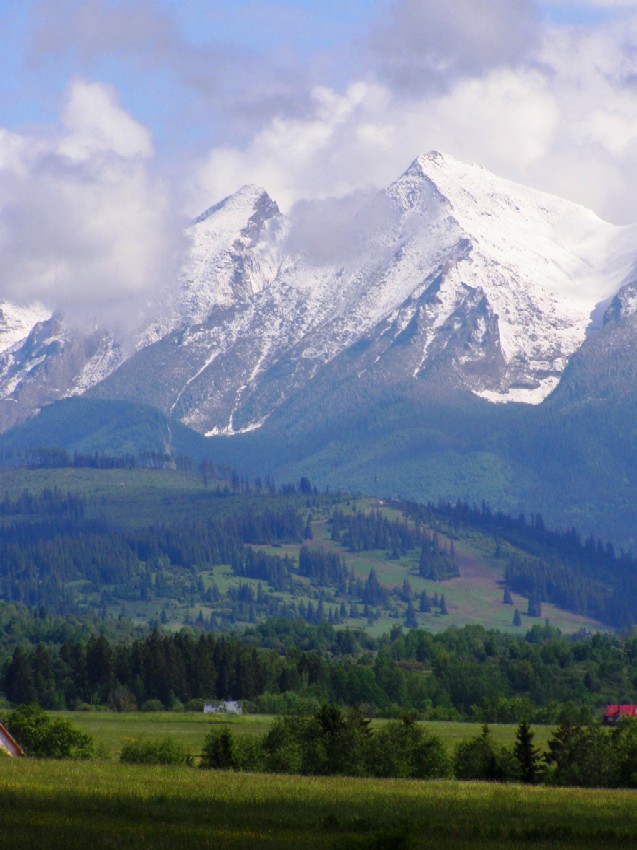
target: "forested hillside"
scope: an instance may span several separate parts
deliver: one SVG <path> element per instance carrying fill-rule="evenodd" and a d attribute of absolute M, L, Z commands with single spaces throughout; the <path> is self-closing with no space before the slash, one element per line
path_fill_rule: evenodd
<path fill-rule="evenodd" d="M 138 468 L 133 460 L 46 454 L 32 468 L 16 468 L 0 472 L 0 593 L 4 602 L 68 617 L 89 618 L 105 623 L 125 620 L 142 628 L 191 626 L 202 630 L 235 629 L 273 617 L 300 618 L 309 623 L 364 628 L 379 636 L 395 625 L 439 629 L 474 622 L 511 630 L 544 619 L 571 632 L 600 625 L 626 629 L 637 621 L 636 561 L 607 542 L 580 539 L 575 531 L 549 531 L 540 516 L 514 517 L 461 503 L 431 505 L 367 499 L 336 492 L 318 492 L 308 479 L 279 486 L 269 478 L 250 481 L 223 469 L 180 459 L 179 470 L 164 469 L 166 458 L 145 458 L 152 468 Z"/>

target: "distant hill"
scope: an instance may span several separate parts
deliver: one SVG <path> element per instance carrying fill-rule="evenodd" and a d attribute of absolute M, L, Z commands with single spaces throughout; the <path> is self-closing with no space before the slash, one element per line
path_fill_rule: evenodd
<path fill-rule="evenodd" d="M 6 601 L 67 616 L 130 620 L 136 624 L 226 630 L 277 617 L 361 628 L 378 635 L 394 627 L 440 629 L 472 623 L 516 631 L 515 619 L 525 627 L 546 619 L 567 631 L 606 626 L 625 628 L 637 622 L 636 564 L 602 543 L 581 540 L 577 535 L 547 531 L 539 515 L 524 520 L 461 504 L 435 507 L 352 497 L 343 493 L 319 493 L 307 478 L 277 487 L 267 476 L 252 482 L 205 464 L 187 474 L 161 469 L 72 467 L 11 468 L 0 470 L 0 596 Z"/>
<path fill-rule="evenodd" d="M 157 453 L 174 457 L 185 455 L 199 460 L 207 456 L 210 444 L 204 437 L 176 420 L 172 420 L 153 407 L 128 401 L 75 398 L 69 398 L 44 407 L 40 413 L 0 436 L 0 456 L 6 460 L 23 457 L 30 452 L 41 448 L 63 449 L 70 453 L 91 454 L 95 453 L 116 456 L 130 455 L 137 458 L 142 453 Z"/>

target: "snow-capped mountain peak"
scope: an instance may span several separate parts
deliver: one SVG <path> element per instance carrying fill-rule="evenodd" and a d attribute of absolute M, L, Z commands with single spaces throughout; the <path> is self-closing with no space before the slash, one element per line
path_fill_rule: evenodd
<path fill-rule="evenodd" d="M 497 317 L 500 346 L 506 368 L 496 385 L 481 387 L 476 383 L 472 389 L 489 400 L 540 402 L 557 383 L 569 357 L 583 342 L 595 308 L 617 291 L 631 271 L 637 247 L 637 228 L 612 226 L 584 207 L 495 176 L 479 165 L 463 163 L 449 156 L 435 152 L 418 157 L 397 183 L 409 186 L 413 196 L 415 181 L 427 186 L 427 198 L 435 194 L 440 206 L 454 223 L 467 248 L 452 264 L 456 282 L 485 292 L 492 314 Z M 430 214 L 431 203 L 426 204 L 425 213 Z"/>
<path fill-rule="evenodd" d="M 59 345 L 43 346 L 40 334 L 15 339 L 0 358 L 0 398 L 16 400 L 24 386 L 24 405 L 11 421 L 31 404 L 51 353 L 65 364 L 56 391 L 58 395 L 87 392 L 110 398 L 129 398 L 156 406 L 206 434 L 235 433 L 257 428 L 306 385 L 331 372 L 391 384 L 417 382 L 417 388 L 452 386 L 494 402 L 540 403 L 557 384 L 570 358 L 583 344 L 594 316 L 601 318 L 608 303 L 620 318 L 637 303 L 631 283 L 637 254 L 637 228 L 613 226 L 577 204 L 501 179 L 480 166 L 463 163 L 446 154 L 432 152 L 420 156 L 384 191 L 298 205 L 285 217 L 264 189 L 250 184 L 206 210 L 188 228 L 189 251 L 169 307 L 150 324 L 130 356 L 108 336 L 77 344 L 60 333 Z"/>
<path fill-rule="evenodd" d="M 237 192 L 221 201 L 196 218 L 187 231 L 191 246 L 181 277 L 180 312 L 184 323 L 197 324 L 206 320 L 212 308 L 230 306 L 236 301 L 253 295 L 265 286 L 274 273 L 272 253 L 268 244 L 268 228 L 280 215 L 278 207 L 263 188 L 253 185 L 245 185 Z"/>

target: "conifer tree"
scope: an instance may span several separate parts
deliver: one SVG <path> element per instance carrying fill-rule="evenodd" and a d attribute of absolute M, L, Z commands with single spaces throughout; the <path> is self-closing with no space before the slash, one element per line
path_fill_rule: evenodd
<path fill-rule="evenodd" d="M 548 742 L 548 751 L 545 757 L 546 764 L 554 764 L 559 766 L 564 756 L 568 754 L 570 748 L 580 733 L 580 729 L 577 725 L 573 724 L 568 714 L 564 714 L 561 719 L 560 724 L 551 737 Z"/>
<path fill-rule="evenodd" d="M 535 736 L 527 720 L 522 720 L 519 725 L 516 734 L 516 741 L 514 747 L 514 754 L 519 764 L 522 782 L 529 784 L 534 784 L 540 781 L 542 773 L 542 763 L 539 748 L 536 747 L 533 742 Z"/>
<path fill-rule="evenodd" d="M 410 598 L 408 603 L 406 616 L 405 623 L 405 628 L 418 628 L 418 623 L 416 613 L 413 603 Z"/>

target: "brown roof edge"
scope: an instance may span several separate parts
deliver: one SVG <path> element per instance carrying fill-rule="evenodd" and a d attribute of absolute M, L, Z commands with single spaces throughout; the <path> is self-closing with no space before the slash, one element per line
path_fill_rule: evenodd
<path fill-rule="evenodd" d="M 5 742 L 0 743 L 0 744 L 8 753 L 12 757 L 26 757 L 26 753 L 17 741 L 13 737 L 3 724 L 0 722 L 0 739 L 4 738 L 9 745 L 13 748 L 13 752 L 2 744 Z"/>

